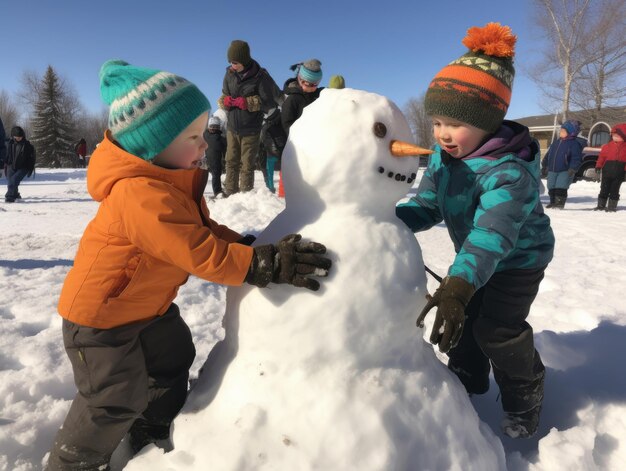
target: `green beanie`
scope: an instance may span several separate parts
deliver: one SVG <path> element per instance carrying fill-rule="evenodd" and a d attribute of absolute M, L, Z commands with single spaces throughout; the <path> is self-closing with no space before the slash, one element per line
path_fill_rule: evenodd
<path fill-rule="evenodd" d="M 102 99 L 110 106 L 108 126 L 114 139 L 128 152 L 145 160 L 151 160 L 162 151 L 188 126 L 203 113 L 210 111 L 210 102 L 195 85 L 183 78 L 168 72 L 132 66 L 121 60 L 109 60 L 103 64 L 100 70 L 100 86 Z"/>
<path fill-rule="evenodd" d="M 345 88 L 345 81 L 343 76 L 339 75 L 334 75 L 330 78 L 328 87 L 331 88 L 337 89 L 341 89 Z"/>
<path fill-rule="evenodd" d="M 228 62 L 237 62 L 247 67 L 252 61 L 250 53 L 250 49 L 248 43 L 242 40 L 233 40 L 230 45 L 227 52 L 227 56 Z"/>

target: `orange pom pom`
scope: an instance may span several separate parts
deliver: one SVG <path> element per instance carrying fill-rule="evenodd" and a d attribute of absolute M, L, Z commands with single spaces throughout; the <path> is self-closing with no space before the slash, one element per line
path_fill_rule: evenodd
<path fill-rule="evenodd" d="M 517 38 L 508 26 L 503 26 L 499 23 L 492 22 L 482 27 L 472 27 L 468 29 L 467 35 L 461 42 L 473 52 L 477 52 L 481 51 L 487 55 L 501 57 L 514 57 L 514 48 Z"/>

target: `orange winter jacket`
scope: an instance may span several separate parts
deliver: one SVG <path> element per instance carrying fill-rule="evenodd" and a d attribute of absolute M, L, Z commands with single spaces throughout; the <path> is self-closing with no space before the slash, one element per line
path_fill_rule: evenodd
<path fill-rule="evenodd" d="M 253 248 L 234 242 L 242 236 L 211 219 L 203 194 L 208 174 L 205 170 L 171 170 L 156 166 L 128 153 L 113 143 L 107 130 L 103 140 L 92 155 L 87 174 L 88 193 L 100 204 L 96 215 L 87 226 L 80 242 L 73 266 L 65 279 L 58 306 L 60 316 L 80 325 L 105 329 L 152 318 L 164 313 L 176 296 L 179 287 L 187 281 L 189 273 L 215 283 L 241 286 L 248 271 L 253 255 Z"/>

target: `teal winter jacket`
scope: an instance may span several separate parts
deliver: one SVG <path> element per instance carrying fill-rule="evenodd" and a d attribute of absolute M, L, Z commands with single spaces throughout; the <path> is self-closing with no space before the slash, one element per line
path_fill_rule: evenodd
<path fill-rule="evenodd" d="M 455 248 L 456 256 L 448 271 L 448 275 L 461 277 L 478 289 L 485 285 L 495 272 L 513 269 L 531 269 L 545 267 L 552 259 L 555 240 L 548 216 L 544 214 L 539 197 L 539 152 L 526 127 L 506 120 L 499 131 L 476 151 L 461 159 L 453 158 L 436 146 L 414 197 L 396 207 L 396 214 L 414 232 L 424 231 L 444 220 Z"/>

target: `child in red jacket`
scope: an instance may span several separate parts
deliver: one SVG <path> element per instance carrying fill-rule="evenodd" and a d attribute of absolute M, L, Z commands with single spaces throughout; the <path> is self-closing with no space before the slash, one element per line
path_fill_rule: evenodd
<path fill-rule="evenodd" d="M 597 206 L 594 210 L 605 210 L 608 212 L 613 212 L 617 211 L 617 204 L 620 196 L 618 192 L 626 174 L 626 123 L 621 123 L 614 126 L 611 130 L 612 141 L 602 146 L 596 165 L 596 172 L 602 173 L 600 194 L 599 192 Z"/>

